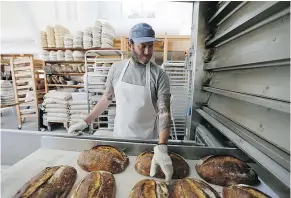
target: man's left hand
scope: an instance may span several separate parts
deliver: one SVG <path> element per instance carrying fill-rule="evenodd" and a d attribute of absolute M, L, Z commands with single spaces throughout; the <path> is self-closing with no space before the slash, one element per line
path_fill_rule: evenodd
<path fill-rule="evenodd" d="M 165 182 L 169 184 L 173 174 L 173 168 L 171 159 L 169 155 L 168 154 L 168 149 L 167 145 L 158 145 L 154 147 L 154 155 L 151 163 L 150 176 L 152 177 L 155 175 L 157 166 L 159 165 L 165 175 Z"/>

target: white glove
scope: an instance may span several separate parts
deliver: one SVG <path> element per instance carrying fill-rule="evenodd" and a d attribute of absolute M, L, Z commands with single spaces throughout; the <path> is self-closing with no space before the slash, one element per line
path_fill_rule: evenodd
<path fill-rule="evenodd" d="M 158 145 L 154 147 L 154 155 L 152 159 L 150 172 L 150 176 L 152 177 L 155 175 L 158 164 L 165 175 L 165 182 L 169 184 L 173 174 L 173 168 L 171 159 L 169 155 L 168 154 L 168 149 L 167 145 Z"/>
<path fill-rule="evenodd" d="M 68 130 L 68 133 L 79 134 L 81 134 L 78 132 L 82 131 L 88 127 L 88 125 L 84 120 L 80 119 L 80 121 L 75 124 L 71 125 Z"/>

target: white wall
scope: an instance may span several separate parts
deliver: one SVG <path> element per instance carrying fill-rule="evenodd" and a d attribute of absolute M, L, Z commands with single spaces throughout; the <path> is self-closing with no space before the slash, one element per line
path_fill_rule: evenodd
<path fill-rule="evenodd" d="M 39 41 L 39 31 L 44 30 L 47 25 L 52 25 L 59 24 L 65 26 L 73 33 L 78 30 L 82 30 L 88 26 L 92 26 L 95 20 L 99 18 L 108 19 L 116 29 L 116 36 L 128 35 L 130 28 L 135 24 L 141 22 L 146 22 L 153 26 L 157 35 L 166 33 L 170 35 L 190 35 L 191 26 L 192 4 L 188 3 L 168 2 L 144 3 L 142 7 L 155 11 L 155 18 L 128 18 L 127 15 L 130 10 L 137 9 L 132 5 L 139 6 L 137 2 L 133 3 L 129 3 L 129 1 L 42 1 L 17 1 L 13 2 L 1 1 L 1 53 L 38 53 L 40 50 Z"/>

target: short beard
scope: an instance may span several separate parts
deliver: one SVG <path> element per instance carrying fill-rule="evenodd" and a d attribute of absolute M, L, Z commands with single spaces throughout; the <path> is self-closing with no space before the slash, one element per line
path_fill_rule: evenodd
<path fill-rule="evenodd" d="M 138 56 L 136 52 L 135 51 L 131 51 L 131 55 L 132 61 L 136 64 L 143 64 L 139 62 Z"/>
<path fill-rule="evenodd" d="M 150 60 L 146 63 L 141 63 L 138 58 L 138 54 L 134 51 L 131 51 L 131 55 L 132 61 L 136 64 L 146 65 L 147 64 L 151 61 Z"/>

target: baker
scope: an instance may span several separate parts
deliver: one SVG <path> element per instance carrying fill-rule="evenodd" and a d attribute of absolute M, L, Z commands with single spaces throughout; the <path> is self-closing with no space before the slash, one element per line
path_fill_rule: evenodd
<path fill-rule="evenodd" d="M 81 120 L 69 128 L 69 133 L 73 133 L 77 131 L 81 131 L 88 127 L 89 123 L 99 117 L 109 105 L 114 97 L 116 98 L 116 115 L 114 125 L 113 137 L 118 137 L 134 139 L 159 139 L 158 145 L 154 147 L 154 154 L 151 166 L 150 175 L 154 177 L 158 165 L 160 166 L 165 175 L 166 182 L 170 182 L 173 172 L 172 162 L 168 154 L 168 149 L 167 145 L 170 129 L 171 122 L 170 107 L 170 85 L 168 76 L 158 65 L 150 60 L 152 57 L 155 38 L 155 33 L 151 26 L 145 23 L 140 23 L 133 26 L 130 32 L 129 39 L 129 46 L 131 50 L 131 58 L 120 62 L 114 63 L 111 67 L 108 74 L 106 84 L 106 89 L 102 97 L 98 102 L 85 120 Z"/>

